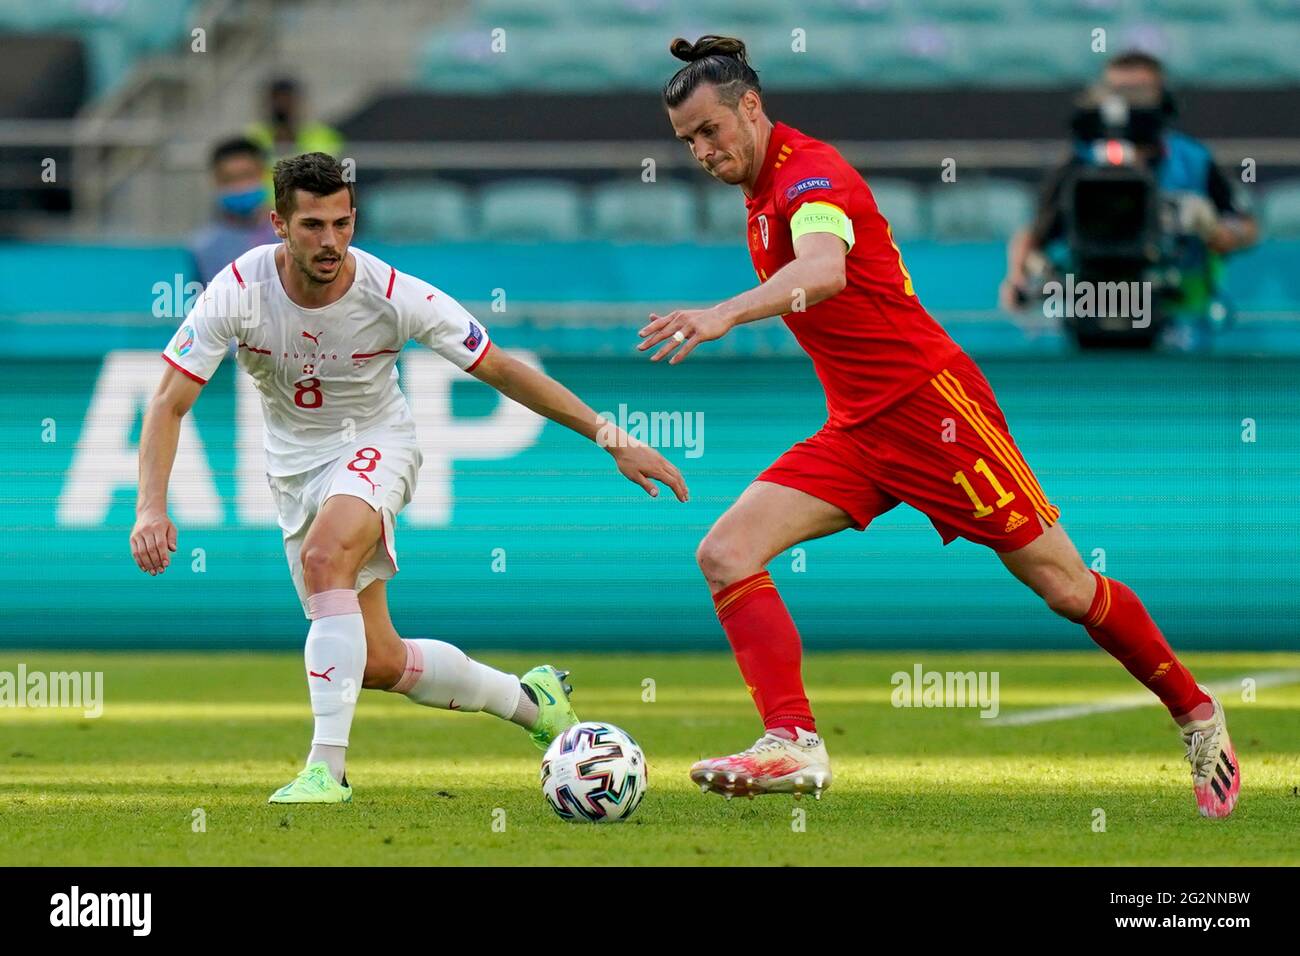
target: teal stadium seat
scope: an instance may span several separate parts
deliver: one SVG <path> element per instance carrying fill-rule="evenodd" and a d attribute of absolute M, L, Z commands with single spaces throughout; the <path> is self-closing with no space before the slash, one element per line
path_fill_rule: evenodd
<path fill-rule="evenodd" d="M 432 34 L 417 57 L 416 83 L 439 91 L 493 93 L 513 88 L 526 82 L 526 75 L 520 69 L 520 56 L 513 55 L 518 31 L 512 31 L 506 35 L 506 53 L 495 53 L 492 49 L 491 27 L 461 22 L 454 26 L 440 26 Z"/>
<path fill-rule="evenodd" d="M 1300 239 L 1300 178 L 1282 181 L 1268 188 L 1263 197 L 1261 212 L 1262 227 L 1267 239 Z"/>
<path fill-rule="evenodd" d="M 720 183 L 708 182 L 703 187 L 704 230 L 702 234 L 705 238 L 721 242 L 741 243 L 745 241 L 745 232 L 747 221 L 747 213 L 742 192 L 738 188 L 726 186 Z"/>
<path fill-rule="evenodd" d="M 656 29 L 661 37 L 659 46 L 665 50 L 671 37 L 670 24 L 676 11 L 676 0 L 581 0 L 582 17 L 584 21 L 590 21 L 594 26 L 649 27 Z"/>
<path fill-rule="evenodd" d="M 124 45 L 138 51 L 155 51 L 168 48 L 185 37 L 194 0 L 119 0 L 115 3 L 97 3 L 86 0 L 42 0 L 38 3 L 27 0 L 7 0 L 0 4 L 0 27 L 24 31 L 58 31 L 82 34 L 98 30 L 113 30 L 122 32 Z"/>
<path fill-rule="evenodd" d="M 672 39 L 688 31 L 671 24 L 643 23 L 621 30 L 617 45 L 620 55 L 617 69 L 620 82 L 630 89 L 658 91 L 669 78 L 685 64 L 671 56 L 667 49 Z"/>
<path fill-rule="evenodd" d="M 860 28 L 841 29 L 829 23 L 811 23 L 806 29 L 802 51 L 793 50 L 789 34 L 766 34 L 757 38 L 752 48 L 753 59 L 759 69 L 761 82 L 775 89 L 830 89 L 860 85 L 864 61 L 860 40 Z"/>
<path fill-rule="evenodd" d="M 1125 0 L 1037 0 L 1029 5 L 1031 12 L 1047 20 L 1053 21 L 1068 20 L 1082 21 L 1090 26 L 1099 23 L 1107 23 L 1118 17 L 1124 10 Z"/>
<path fill-rule="evenodd" d="M 1142 6 L 1142 15 L 1163 20 L 1184 20 L 1196 22 L 1229 20 L 1234 18 L 1244 5 L 1223 0 L 1147 0 Z"/>
<path fill-rule="evenodd" d="M 1219 87 L 1269 85 L 1300 81 L 1300 53 L 1291 30 L 1258 30 L 1248 26 L 1220 26 L 1199 33 L 1200 41 L 1191 59 L 1195 63 L 1197 80 L 1208 85 Z"/>
<path fill-rule="evenodd" d="M 903 5 L 901 0 L 806 0 L 800 7 L 808 13 L 814 22 L 828 22 L 847 27 L 859 24 L 879 25 L 898 18 Z"/>
<path fill-rule="evenodd" d="M 971 82 L 1000 87 L 1050 86 L 1072 86 L 1092 82 L 1106 58 L 1091 51 L 1091 29 L 1088 24 L 1062 25 L 1041 23 L 1030 21 L 1010 30 L 1002 25 L 971 24 L 965 31 L 970 55 L 964 62 Z"/>
<path fill-rule="evenodd" d="M 475 210 L 470 191 L 459 184 L 436 181 L 412 181 L 380 184 L 362 190 L 358 225 L 365 236 L 373 235 L 385 241 L 402 242 L 428 242 L 465 240 L 474 236 L 477 230 Z"/>
<path fill-rule="evenodd" d="M 966 46 L 960 31 L 952 27 L 929 24 L 910 24 L 876 31 L 868 29 L 860 31 L 858 81 L 864 85 L 907 88 L 912 87 L 928 88 L 952 83 L 966 74 Z"/>
<path fill-rule="evenodd" d="M 86 0 L 8 0 L 0 4 L 0 28 L 23 32 L 62 32 L 78 36 L 87 48 L 94 94 L 100 95 L 121 82 L 140 56 L 167 50 L 188 40 L 189 17 L 195 0 L 121 0 L 117 3 L 93 3 Z"/>
<path fill-rule="evenodd" d="M 1031 221 L 1034 210 L 1033 190 L 1020 182 L 994 179 L 964 179 L 959 175 L 957 181 L 934 186 L 930 192 L 930 213 L 933 238 L 943 241 L 1003 240 L 1010 237 L 1013 232 Z"/>
<path fill-rule="evenodd" d="M 700 32 L 746 36 L 744 26 L 756 27 L 781 32 L 788 36 L 790 29 L 801 25 L 802 18 L 787 0 L 686 0 L 682 5 L 682 12 L 691 22 L 700 26 Z"/>
<path fill-rule="evenodd" d="M 1300 18 L 1300 0 L 1257 0 L 1258 11 L 1264 18 L 1269 19 L 1279 17 Z"/>
<path fill-rule="evenodd" d="M 553 0 L 549 2 L 538 2 L 534 0 L 476 0 L 473 7 L 476 22 L 490 28 L 502 27 L 508 30 L 513 27 L 552 27 L 567 19 L 571 11 L 567 4 Z"/>
<path fill-rule="evenodd" d="M 607 28 L 599 29 L 548 31 L 542 30 L 514 31 L 508 54 L 519 61 L 521 71 L 527 77 L 526 86 L 531 89 L 573 92 L 593 92 L 632 88 L 645 85 L 635 80 L 639 66 L 628 48 L 629 41 L 639 33 Z M 672 61 L 666 52 L 667 41 L 662 41 L 660 61 L 670 70 Z"/>
<path fill-rule="evenodd" d="M 117 27 L 96 27 L 82 29 L 78 32 L 87 49 L 90 68 L 93 95 L 100 95 L 112 89 L 128 75 L 138 55 L 126 32 Z"/>
<path fill-rule="evenodd" d="M 1021 9 L 1020 0 L 915 0 L 916 9 L 925 17 L 939 22 L 962 21 L 997 21 L 1008 23 L 1015 20 Z"/>
<path fill-rule="evenodd" d="M 192 0 L 126 0 L 122 4 L 88 3 L 77 3 L 77 16 L 82 26 L 108 28 L 125 32 L 131 46 L 143 52 L 155 52 L 165 50 L 187 38 L 187 30 Z"/>
<path fill-rule="evenodd" d="M 867 182 L 879 209 L 889 224 L 893 237 L 900 242 L 925 238 L 928 232 L 927 211 L 924 193 L 920 187 L 910 181 L 885 177 L 869 177 Z"/>
<path fill-rule="evenodd" d="M 480 220 L 482 239 L 509 241 L 563 241 L 580 239 L 583 234 L 582 200 L 579 188 L 568 181 L 541 179 L 503 181 L 486 186 L 481 191 Z"/>
<path fill-rule="evenodd" d="M 651 242 L 686 242 L 695 239 L 698 233 L 697 207 L 695 190 L 679 181 L 661 178 L 655 182 L 613 182 L 596 187 L 592 194 L 593 237 L 608 241 Z"/>
<path fill-rule="evenodd" d="M 73 0 L 50 0 L 44 3 L 34 3 L 29 0 L 3 0 L 0 4 L 0 28 L 26 32 L 54 31 L 70 28 L 76 25 L 75 8 Z"/>

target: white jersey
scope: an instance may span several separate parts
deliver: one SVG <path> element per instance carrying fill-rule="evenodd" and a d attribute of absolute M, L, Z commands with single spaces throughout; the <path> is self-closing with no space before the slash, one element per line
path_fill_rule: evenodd
<path fill-rule="evenodd" d="M 356 247 L 349 248 L 356 265 L 354 282 L 339 300 L 322 308 L 304 308 L 291 301 L 283 288 L 275 262 L 277 243 L 259 246 L 243 254 L 213 278 L 163 352 L 163 358 L 186 375 L 205 385 L 235 341 L 239 365 L 254 378 L 263 405 L 267 470 L 272 477 L 300 474 L 341 455 L 350 437 L 379 426 L 414 425 L 408 405 L 398 386 L 397 354 L 413 338 L 464 370 L 473 369 L 490 348 L 487 330 L 455 300 L 427 282 L 405 274 Z"/>

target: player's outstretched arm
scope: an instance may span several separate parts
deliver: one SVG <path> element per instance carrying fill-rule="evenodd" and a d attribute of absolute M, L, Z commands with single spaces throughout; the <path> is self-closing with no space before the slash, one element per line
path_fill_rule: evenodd
<path fill-rule="evenodd" d="M 139 567 L 152 575 L 161 574 L 170 563 L 170 553 L 177 549 L 177 531 L 167 514 L 167 488 L 176 453 L 182 420 L 197 398 L 202 385 L 168 365 L 147 408 L 142 427 L 139 452 L 139 480 L 135 521 L 130 538 L 132 555 Z"/>
<path fill-rule="evenodd" d="M 828 298 L 842 290 L 846 284 L 845 259 L 848 250 L 844 241 L 835 234 L 824 232 L 812 232 L 800 236 L 794 243 L 796 257 L 760 285 L 709 309 L 699 310 L 678 310 L 662 316 L 650 314 L 650 322 L 638 332 L 643 340 L 637 347 L 643 351 L 666 342 L 650 359 L 656 362 L 681 347 L 668 363 L 675 364 L 684 359 L 699 343 L 720 338 L 736 325 L 800 310 Z"/>
<path fill-rule="evenodd" d="M 493 347 L 470 373 L 502 394 L 541 415 L 569 428 L 601 446 L 613 457 L 620 472 L 630 480 L 644 488 L 653 498 L 658 496 L 657 480 L 670 487 L 680 502 L 688 500 L 688 490 L 680 471 L 653 448 L 636 440 L 601 417 L 565 386 L 538 370 L 514 358 L 498 347 Z"/>

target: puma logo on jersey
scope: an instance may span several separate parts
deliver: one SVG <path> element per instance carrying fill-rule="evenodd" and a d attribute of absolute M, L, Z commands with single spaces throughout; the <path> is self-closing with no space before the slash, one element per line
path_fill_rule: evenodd
<path fill-rule="evenodd" d="M 310 340 L 318 346 L 320 345 L 319 336 L 324 333 L 322 332 L 314 334 L 304 331 L 300 332 L 302 336 Z"/>
<path fill-rule="evenodd" d="M 1009 532 L 1018 528 L 1027 522 L 1028 518 L 1013 510 L 1010 514 L 1003 532 Z"/>

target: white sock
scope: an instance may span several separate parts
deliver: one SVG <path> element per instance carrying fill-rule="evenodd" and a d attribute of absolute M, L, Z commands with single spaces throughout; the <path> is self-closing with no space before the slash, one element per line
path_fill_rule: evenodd
<path fill-rule="evenodd" d="M 308 765 L 320 761 L 326 762 L 332 775 L 336 781 L 342 782 L 345 773 L 346 755 L 347 747 L 318 744 L 313 744 L 306 761 Z"/>
<path fill-rule="evenodd" d="M 422 639 L 404 641 L 407 657 L 403 675 L 390 690 L 425 706 L 469 712 L 482 711 L 529 727 L 536 720 L 537 706 L 524 692 L 518 678 L 474 661 L 453 645 L 441 641 Z"/>
<path fill-rule="evenodd" d="M 342 781 L 351 724 L 364 675 L 366 656 L 365 629 L 356 593 L 350 589 L 337 589 L 308 596 L 308 612 L 312 622 L 307 637 L 304 656 L 315 727 L 308 762 L 325 759 L 336 780 Z"/>

